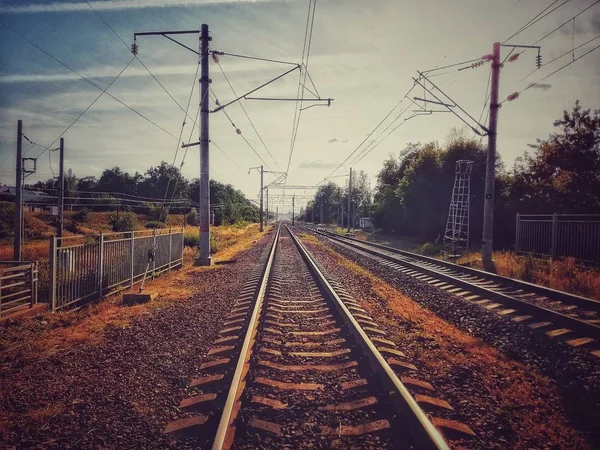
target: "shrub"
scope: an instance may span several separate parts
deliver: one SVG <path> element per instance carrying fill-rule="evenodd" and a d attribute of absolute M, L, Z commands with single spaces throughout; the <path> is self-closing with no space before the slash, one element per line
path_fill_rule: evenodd
<path fill-rule="evenodd" d="M 0 204 L 0 238 L 11 237 L 13 233 L 14 217 L 15 212 L 14 205 L 10 204 Z"/>
<path fill-rule="evenodd" d="M 197 248 L 199 243 L 199 237 L 198 233 L 193 233 L 195 232 L 191 231 L 186 230 L 184 236 L 184 245 L 188 247 Z"/>
<path fill-rule="evenodd" d="M 432 243 L 431 242 L 427 242 L 421 246 L 420 252 L 424 255 L 428 256 L 432 256 L 436 254 L 438 251 L 437 247 Z"/>
<path fill-rule="evenodd" d="M 166 228 L 166 226 L 164 223 L 157 221 L 150 221 L 145 224 L 145 228 L 150 229 L 156 229 L 154 228 L 161 229 Z"/>
<path fill-rule="evenodd" d="M 137 227 L 137 222 L 133 214 L 125 213 L 120 215 L 118 220 L 116 216 L 110 216 L 110 223 L 113 231 L 118 232 L 126 232 L 135 230 Z"/>
<path fill-rule="evenodd" d="M 197 226 L 198 224 L 198 216 L 197 211 L 194 207 L 186 214 L 185 219 L 185 223 L 192 226 Z"/>

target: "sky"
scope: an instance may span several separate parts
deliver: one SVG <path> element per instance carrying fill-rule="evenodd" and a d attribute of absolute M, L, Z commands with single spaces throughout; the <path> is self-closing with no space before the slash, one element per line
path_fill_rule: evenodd
<path fill-rule="evenodd" d="M 183 142 L 198 141 L 198 128 L 192 129 L 193 120 L 188 118 L 182 132 L 185 108 L 192 119 L 198 112 L 197 55 L 160 36 L 138 37 L 139 61 L 129 51 L 134 32 L 199 29 L 202 23 L 210 25 L 211 49 L 237 54 L 301 63 L 310 0 L 89 0 L 101 19 L 84 0 L 0 1 L 0 183 L 14 185 L 17 119 L 23 120 L 23 133 L 35 144 L 25 156 L 34 158 L 55 140 L 90 105 L 124 68 L 128 66 L 107 92 L 137 112 L 105 94 L 65 133 L 65 167 L 80 177 L 99 174 L 114 165 L 134 174 L 166 161 L 179 167 L 184 157 L 183 174 L 190 179 L 199 176 L 199 147 L 176 151 L 180 133 Z M 493 42 L 503 42 L 554 1 L 550 0 L 317 0 L 307 69 L 321 98 L 332 98 L 331 107 L 315 107 L 302 111 L 291 158 L 289 158 L 296 102 L 243 100 L 225 108 L 233 124 L 222 111 L 210 115 L 210 139 L 219 146 L 210 148 L 210 177 L 233 186 L 255 200 L 261 182 L 255 171 L 248 175 L 248 169 L 265 163 L 272 172 L 285 170 L 289 159 L 288 185 L 317 185 L 343 162 L 413 86 L 417 72 L 479 58 L 492 52 Z M 524 79 L 535 68 L 536 50 L 528 49 L 515 61 L 505 63 L 500 74 L 500 101 L 515 92 L 522 92 L 517 100 L 504 103 L 499 112 L 498 153 L 509 167 L 538 138 L 547 138 L 555 121 L 579 99 L 584 108 L 600 108 L 600 49 L 593 51 L 546 79 L 542 78 L 600 45 L 600 31 L 600 4 L 595 0 L 570 0 L 507 42 L 528 46 L 594 3 L 592 7 L 540 43 L 543 67 Z M 368 172 L 373 188 L 383 161 L 412 142 L 445 141 L 451 129 L 466 125 L 451 112 L 409 117 L 416 107 L 406 98 L 365 144 L 388 135 L 395 125 L 382 134 L 381 130 L 406 109 L 395 124 L 403 123 L 352 168 Z M 214 94 L 222 105 L 235 98 L 227 80 L 239 96 L 287 71 L 291 66 L 222 55 L 218 65 L 211 59 L 209 67 Z M 459 70 L 470 63 L 432 72 L 431 81 L 472 116 L 483 123 L 490 65 Z M 252 95 L 264 97 L 296 98 L 299 78 L 297 70 Z M 28 183 L 57 175 L 58 152 L 46 152 L 37 160 L 37 173 L 27 178 Z M 181 35 L 176 39 L 197 50 L 198 35 Z M 407 97 L 432 97 L 417 86 Z M 60 61 L 62 65 L 9 29 L 14 30 Z M 265 145 L 261 142 L 240 106 L 241 102 Z M 335 174 L 346 175 L 349 166 L 343 165 Z M 281 191 L 270 192 L 272 205 Z M 265 174 L 265 183 L 274 179 L 276 174 Z M 299 197 L 315 191 L 295 190 Z M 512 49 L 501 47 L 502 59 Z M 84 80 L 64 66 L 68 66 L 91 82 Z M 247 145 L 243 135 L 264 161 Z M 122 43 L 102 19 L 122 38 Z M 541 79 L 533 88 L 522 90 Z M 343 176 L 334 180 L 344 184 Z"/>

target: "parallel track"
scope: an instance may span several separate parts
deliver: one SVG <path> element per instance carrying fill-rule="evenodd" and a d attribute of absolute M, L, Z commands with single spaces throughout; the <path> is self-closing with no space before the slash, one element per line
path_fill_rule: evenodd
<path fill-rule="evenodd" d="M 473 432 L 467 426 L 454 420 L 451 406 L 433 396 L 434 387 L 413 377 L 417 369 L 392 342 L 384 338 L 385 333 L 339 285 L 327 281 L 300 241 L 286 227 L 277 230 L 261 276 L 251 276 L 251 285 L 242 292 L 201 369 L 202 376 L 191 383 L 193 396 L 182 401 L 180 407 L 186 416 L 169 424 L 165 432 L 177 435 L 214 436 L 214 440 L 200 440 L 200 445 L 209 448 L 333 448 L 401 448 L 446 449 L 448 445 L 438 429 L 460 440 Z M 430 415 L 426 414 L 420 405 L 427 405 Z"/>
<path fill-rule="evenodd" d="M 508 317 L 515 321 L 528 323 L 531 328 L 539 329 L 551 337 L 561 336 L 568 339 L 567 342 L 574 347 L 596 344 L 600 337 L 600 302 L 587 298 L 500 276 L 479 270 L 378 244 L 309 228 L 310 230 L 354 251 L 370 256 L 391 267 L 439 288 L 468 299 Z M 600 356 L 600 351 L 592 350 L 593 355 Z"/>

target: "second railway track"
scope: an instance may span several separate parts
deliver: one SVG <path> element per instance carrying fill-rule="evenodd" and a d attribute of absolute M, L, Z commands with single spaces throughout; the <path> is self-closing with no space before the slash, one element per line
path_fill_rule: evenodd
<path fill-rule="evenodd" d="M 432 386 L 417 379 L 415 366 L 407 361 L 395 343 L 385 339 L 385 333 L 365 311 L 345 293 L 338 294 L 321 272 L 301 243 L 286 226 L 277 230 L 262 273 L 252 276 L 249 286 L 241 293 L 201 369 L 201 376 L 190 384 L 191 396 L 180 403 L 184 417 L 167 425 L 166 433 L 192 435 L 203 448 L 407 448 L 440 449 L 449 448 L 439 430 L 448 431 L 447 436 L 463 438 L 472 433 L 468 426 L 456 421 L 450 405 L 436 397 Z M 434 406 L 434 413 L 428 414 L 419 405 Z"/>
<path fill-rule="evenodd" d="M 588 346 L 593 355 L 600 357 L 600 351 L 597 344 L 600 339 L 600 302 L 595 300 L 504 277 L 387 246 L 310 228 L 311 231 L 328 238 L 340 245 L 378 261 L 382 264 L 465 299 L 479 304 L 483 307 L 507 317 L 516 322 L 522 322 L 530 327 L 544 332 L 550 337 L 562 337 L 572 347 Z"/>

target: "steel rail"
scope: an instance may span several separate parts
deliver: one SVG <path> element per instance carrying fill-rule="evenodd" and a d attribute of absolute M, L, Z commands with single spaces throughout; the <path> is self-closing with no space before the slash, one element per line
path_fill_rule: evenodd
<path fill-rule="evenodd" d="M 257 297 L 248 326 L 227 397 L 215 436 L 212 449 L 217 450 L 228 448 L 230 443 L 227 442 L 228 432 L 237 412 L 235 409 L 236 402 L 239 397 L 238 393 L 243 387 L 244 368 L 250 355 L 250 351 L 254 343 L 254 336 L 258 325 L 258 321 L 271 271 L 280 234 L 280 230 L 281 226 L 278 226 L 264 271 L 262 277 Z"/>
<path fill-rule="evenodd" d="M 580 333 L 584 333 L 592 338 L 600 335 L 600 327 L 596 325 L 528 302 L 480 285 L 446 273 L 402 258 L 409 256 L 419 260 L 421 255 L 417 255 L 388 247 L 357 240 L 361 245 L 357 244 L 347 237 L 342 237 L 310 229 L 314 232 L 381 258 L 409 267 L 419 272 L 452 284 L 491 300 L 497 300 L 508 306 L 516 308 L 521 311 L 533 314 L 540 317 L 546 318 L 556 325 L 561 326 Z M 386 254 L 380 251 L 368 248 L 368 245 L 379 248 L 384 247 L 385 250 L 402 255 L 398 256 Z M 432 264 L 444 262 L 432 258 L 422 257 L 433 260 Z M 481 271 L 469 268 L 474 271 L 480 276 Z M 453 265 L 452 269 L 457 271 L 463 268 L 458 269 Z M 443 263 L 437 266 L 445 266 Z M 562 293 L 568 296 L 570 294 Z M 559 291 L 548 290 L 555 292 Z"/>
<path fill-rule="evenodd" d="M 419 449 L 450 449 L 439 432 L 430 421 L 365 332 L 319 269 L 317 265 L 301 242 L 286 225 L 288 231 L 306 263 L 318 283 L 323 289 L 325 294 L 341 316 L 348 330 L 356 341 L 367 360 L 384 391 L 389 393 L 389 399 L 406 424 Z"/>
<path fill-rule="evenodd" d="M 346 236 L 341 236 L 328 232 L 328 236 L 332 235 L 338 238 L 359 243 L 409 257 L 463 273 L 467 275 L 471 275 L 483 278 L 500 283 L 510 284 L 513 287 L 537 294 L 546 296 L 550 298 L 560 300 L 576 306 L 589 309 L 593 311 L 600 312 L 600 301 L 588 298 L 519 280 L 487 272 L 474 268 L 462 266 L 446 261 L 376 243 L 363 241 L 358 239 Z"/>

